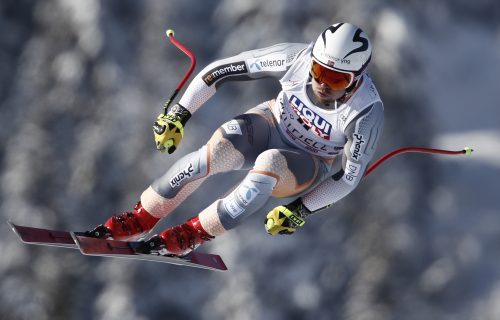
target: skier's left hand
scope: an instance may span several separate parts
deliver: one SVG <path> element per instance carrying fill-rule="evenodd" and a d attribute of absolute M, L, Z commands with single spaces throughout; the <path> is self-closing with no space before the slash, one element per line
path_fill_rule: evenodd
<path fill-rule="evenodd" d="M 169 154 L 173 153 L 175 151 L 183 137 L 184 131 L 184 126 L 191 116 L 189 111 L 179 104 L 175 104 L 167 114 L 160 114 L 154 124 L 153 129 L 156 147 L 161 152 L 167 150 Z"/>
<path fill-rule="evenodd" d="M 296 228 L 304 225 L 305 221 L 300 215 L 298 210 L 289 205 L 285 205 L 276 207 L 267 214 L 265 223 L 265 227 L 267 232 L 272 235 L 281 234 L 293 234 L 296 230 Z"/>

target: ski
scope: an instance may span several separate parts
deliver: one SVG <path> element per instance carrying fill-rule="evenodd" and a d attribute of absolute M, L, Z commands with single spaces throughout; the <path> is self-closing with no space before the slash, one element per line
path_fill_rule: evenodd
<path fill-rule="evenodd" d="M 218 271 L 224 271 L 228 269 L 219 255 L 205 253 L 193 252 L 181 257 L 173 255 L 145 254 L 136 251 L 142 242 L 138 241 L 123 241 L 102 239 L 83 236 L 77 233 L 71 233 L 75 242 L 83 254 L 86 255 L 121 258 L 152 261 L 193 267 Z"/>
<path fill-rule="evenodd" d="M 86 237 L 84 232 L 74 232 L 24 226 L 17 225 L 10 221 L 8 221 L 9 226 L 22 242 L 28 244 L 59 247 L 75 249 L 80 249 L 82 254 L 110 257 L 117 257 L 166 263 L 177 265 L 181 265 L 219 271 L 224 271 L 228 269 L 220 256 L 212 254 L 193 252 L 183 257 L 158 255 L 154 254 L 141 254 L 134 251 L 141 242 L 129 242 L 112 240 L 108 240 Z"/>

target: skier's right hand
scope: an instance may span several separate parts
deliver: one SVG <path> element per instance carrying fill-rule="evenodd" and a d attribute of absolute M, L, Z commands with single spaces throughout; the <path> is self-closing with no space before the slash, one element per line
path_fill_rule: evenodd
<path fill-rule="evenodd" d="M 184 134 L 184 126 L 192 114 L 185 108 L 178 103 L 171 108 L 167 114 L 161 114 L 157 117 L 157 121 L 153 124 L 153 129 L 156 147 L 161 152 L 165 152 L 166 149 L 169 154 L 174 152 L 178 146 Z"/>

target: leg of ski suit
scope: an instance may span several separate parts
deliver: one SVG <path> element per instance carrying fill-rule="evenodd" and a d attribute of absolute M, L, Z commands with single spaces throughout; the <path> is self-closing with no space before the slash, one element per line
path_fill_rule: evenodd
<path fill-rule="evenodd" d="M 306 191 L 318 183 L 327 171 L 328 166 L 318 158 L 293 147 L 285 143 L 276 127 L 270 108 L 273 101 L 269 101 L 258 106 L 222 125 L 214 134 L 207 144 L 198 150 L 182 158 L 163 176 L 155 181 L 141 196 L 142 205 L 154 216 L 160 218 L 171 212 L 209 176 L 216 173 L 240 169 L 251 169 L 242 182 L 224 198 L 217 200 L 198 215 L 184 224 L 164 231 L 159 235 L 170 244 L 167 250 L 172 253 L 184 254 L 205 241 L 221 234 L 225 231 L 236 226 L 245 218 L 263 206 L 271 196 L 280 197 L 290 197 Z"/>

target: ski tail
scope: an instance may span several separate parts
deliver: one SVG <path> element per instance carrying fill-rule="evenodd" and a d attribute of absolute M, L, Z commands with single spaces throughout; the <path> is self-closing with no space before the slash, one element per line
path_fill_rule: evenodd
<path fill-rule="evenodd" d="M 39 228 L 16 225 L 11 221 L 7 221 L 8 224 L 13 231 L 23 243 L 30 244 L 51 246 L 73 248 L 77 248 L 72 237 L 69 232 L 65 231 L 54 230 Z"/>

